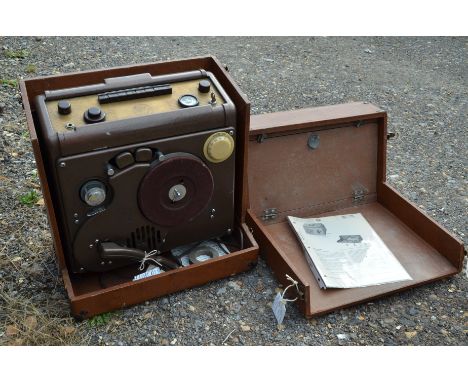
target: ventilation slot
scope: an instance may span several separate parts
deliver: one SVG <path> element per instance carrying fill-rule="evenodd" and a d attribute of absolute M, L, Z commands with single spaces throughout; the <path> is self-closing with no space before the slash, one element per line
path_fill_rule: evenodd
<path fill-rule="evenodd" d="M 161 242 L 161 235 L 160 231 L 155 229 L 155 227 L 147 225 L 148 226 L 144 226 L 136 228 L 134 232 L 131 232 L 130 236 L 126 238 L 126 243 L 128 247 L 136 248 L 148 251 L 152 250 L 157 248 Z"/>

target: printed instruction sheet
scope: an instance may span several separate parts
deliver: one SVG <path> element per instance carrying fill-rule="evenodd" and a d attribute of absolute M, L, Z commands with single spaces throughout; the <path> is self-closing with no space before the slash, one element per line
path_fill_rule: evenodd
<path fill-rule="evenodd" d="M 359 213 L 318 218 L 309 218 L 305 219 L 288 216 L 289 222 L 303 246 L 307 260 L 321 288 L 347 288 L 362 287 L 402 281 L 411 280 L 410 276 L 363 216 Z"/>

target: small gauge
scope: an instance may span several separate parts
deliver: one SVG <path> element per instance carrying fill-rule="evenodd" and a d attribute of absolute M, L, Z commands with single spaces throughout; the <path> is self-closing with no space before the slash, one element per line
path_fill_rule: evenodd
<path fill-rule="evenodd" d="M 193 95 L 188 94 L 180 97 L 178 101 L 181 107 L 185 107 L 184 108 L 197 106 L 199 103 L 198 98 Z"/>

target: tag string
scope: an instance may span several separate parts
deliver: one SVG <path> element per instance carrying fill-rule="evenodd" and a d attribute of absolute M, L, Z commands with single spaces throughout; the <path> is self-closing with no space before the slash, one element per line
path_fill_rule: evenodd
<path fill-rule="evenodd" d="M 145 250 L 145 255 L 143 259 L 141 260 L 139 270 L 143 272 L 146 262 L 153 262 L 158 265 L 162 268 L 163 266 L 162 264 L 150 256 L 158 255 L 159 253 L 159 251 L 157 250 L 153 250 L 147 253 Z"/>
<path fill-rule="evenodd" d="M 281 296 L 282 300 L 286 302 L 293 302 L 297 300 L 298 299 L 298 295 L 296 298 L 292 299 L 285 299 L 284 297 L 287 291 L 290 287 L 295 286 L 297 290 L 298 294 L 300 294 L 300 291 L 298 285 L 298 281 L 295 280 L 287 274 L 285 274 L 287 280 L 288 280 L 292 283 L 286 287 L 283 292 Z"/>

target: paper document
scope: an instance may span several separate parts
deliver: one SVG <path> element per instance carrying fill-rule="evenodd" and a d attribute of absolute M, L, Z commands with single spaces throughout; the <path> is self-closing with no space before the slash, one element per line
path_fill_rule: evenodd
<path fill-rule="evenodd" d="M 359 213 L 318 218 L 309 218 L 305 219 L 288 216 L 289 222 L 299 239 L 305 251 L 305 255 L 312 271 L 321 288 L 346 288 L 363 287 L 407 280 L 411 280 L 410 276 L 362 215 Z"/>

